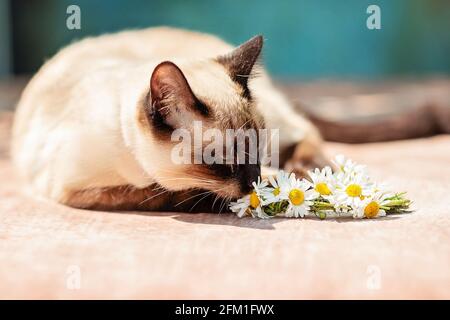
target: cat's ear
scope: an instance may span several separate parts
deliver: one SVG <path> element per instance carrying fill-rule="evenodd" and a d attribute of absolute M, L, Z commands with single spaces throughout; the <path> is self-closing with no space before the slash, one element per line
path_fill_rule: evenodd
<path fill-rule="evenodd" d="M 262 49 L 263 43 L 263 37 L 259 35 L 252 38 L 235 49 L 230 53 L 224 56 L 221 56 L 216 60 L 227 68 L 232 79 L 239 84 L 246 90 L 248 91 L 248 80 L 254 66 L 260 55 Z"/>
<path fill-rule="evenodd" d="M 173 62 L 166 61 L 159 64 L 153 71 L 150 82 L 151 102 L 151 115 L 154 120 L 161 122 L 169 128 L 179 128 L 184 127 L 193 121 L 194 117 L 198 114 L 207 113 L 207 109 L 200 103 L 193 93 L 182 71 Z"/>

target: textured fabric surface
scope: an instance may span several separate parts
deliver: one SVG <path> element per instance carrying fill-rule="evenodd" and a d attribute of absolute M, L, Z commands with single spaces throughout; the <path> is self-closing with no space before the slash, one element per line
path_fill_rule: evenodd
<path fill-rule="evenodd" d="M 398 190 L 407 190 L 417 209 L 415 213 L 374 220 L 301 220 L 275 219 L 267 221 L 237 218 L 230 214 L 178 214 L 159 212 L 140 213 L 132 212 L 115 213 L 77 210 L 34 198 L 23 193 L 6 153 L 10 118 L 8 114 L 0 118 L 0 298 L 239 298 L 243 299 L 326 298 L 450 298 L 450 217 L 449 213 L 450 169 L 450 136 L 438 136 L 424 139 L 363 145 L 326 144 L 326 151 L 329 157 L 339 152 L 368 165 L 374 178 L 388 182 Z"/>

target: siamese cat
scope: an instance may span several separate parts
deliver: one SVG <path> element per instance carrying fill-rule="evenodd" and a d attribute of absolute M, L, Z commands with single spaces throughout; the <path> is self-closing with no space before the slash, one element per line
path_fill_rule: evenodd
<path fill-rule="evenodd" d="M 12 156 L 17 168 L 33 194 L 73 207 L 90 209 L 121 210 L 219 211 L 224 209 L 226 201 L 249 193 L 261 172 L 260 164 L 227 165 L 175 164 L 171 160 L 171 150 L 175 144 L 170 139 L 172 131 L 180 127 L 191 131 L 193 121 L 202 121 L 204 126 L 221 130 L 243 128 L 279 128 L 281 162 L 288 169 L 301 174 L 306 167 L 320 165 L 322 161 L 320 134 L 310 122 L 294 111 L 290 103 L 272 84 L 268 75 L 258 63 L 263 44 L 263 37 L 258 35 L 236 48 L 214 36 L 184 30 L 162 27 L 120 33 L 85 39 L 66 47 L 45 63 L 25 88 L 18 105 L 13 128 Z"/>

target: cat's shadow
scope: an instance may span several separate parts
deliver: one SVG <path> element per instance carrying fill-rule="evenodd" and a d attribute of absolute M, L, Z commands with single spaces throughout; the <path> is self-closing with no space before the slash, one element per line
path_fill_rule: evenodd
<path fill-rule="evenodd" d="M 201 224 L 230 226 L 234 227 L 267 230 L 275 230 L 274 224 L 281 222 L 286 219 L 277 218 L 269 219 L 253 219 L 248 217 L 244 218 L 240 218 L 231 213 L 200 213 L 166 212 L 135 211 L 134 211 L 121 211 L 120 214 L 128 214 L 145 216 L 150 217 L 167 217 L 175 220 L 181 222 L 193 224 Z"/>
<path fill-rule="evenodd" d="M 169 217 L 177 221 L 193 224 L 200 224 L 219 225 L 253 229 L 269 230 L 273 230 L 277 229 L 273 226 L 277 223 L 301 219 L 278 218 L 266 219 L 255 219 L 248 217 L 240 218 L 231 213 L 191 213 L 169 212 L 152 212 L 130 211 L 120 213 L 127 214 L 141 215 L 151 217 Z M 398 215 L 391 215 L 375 219 L 368 219 L 338 218 L 329 218 L 325 220 L 320 220 L 316 218 L 305 218 L 308 220 L 323 223 L 359 223 L 364 222 L 375 223 L 378 221 L 390 221 L 402 218 Z"/>

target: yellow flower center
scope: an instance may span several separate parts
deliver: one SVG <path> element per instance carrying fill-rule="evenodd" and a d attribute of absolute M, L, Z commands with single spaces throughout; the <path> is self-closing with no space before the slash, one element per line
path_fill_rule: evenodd
<path fill-rule="evenodd" d="M 289 198 L 292 204 L 295 205 L 299 205 L 303 203 L 304 201 L 304 192 L 300 190 L 296 189 L 293 189 L 289 194 Z"/>
<path fill-rule="evenodd" d="M 258 196 L 254 190 L 250 195 L 250 206 L 255 209 L 260 205 L 260 201 L 258 197 Z"/>
<path fill-rule="evenodd" d="M 346 190 L 345 190 L 348 196 L 351 197 L 360 197 L 362 192 L 362 187 L 356 184 L 349 184 L 351 185 L 347 186 Z"/>
<path fill-rule="evenodd" d="M 320 183 L 316 184 L 315 188 L 315 192 L 316 191 L 322 195 L 330 195 L 331 193 L 330 189 L 328 188 L 327 184 L 322 182 L 323 183 Z"/>
<path fill-rule="evenodd" d="M 280 188 L 278 187 L 274 189 L 273 192 L 274 195 L 277 196 L 280 194 Z"/>
<path fill-rule="evenodd" d="M 372 218 L 376 217 L 379 211 L 379 207 L 380 208 L 378 203 L 374 201 L 371 201 L 364 209 L 364 215 L 368 218 Z"/>

